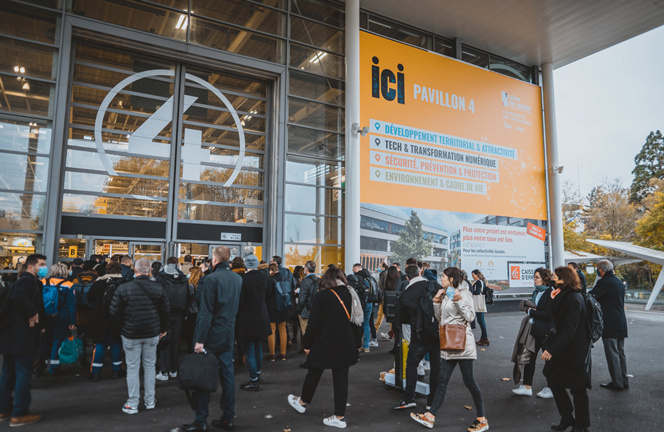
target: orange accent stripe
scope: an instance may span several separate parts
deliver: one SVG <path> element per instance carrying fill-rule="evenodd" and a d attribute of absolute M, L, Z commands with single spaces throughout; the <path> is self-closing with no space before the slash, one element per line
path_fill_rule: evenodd
<path fill-rule="evenodd" d="M 93 350 L 92 357 L 90 365 L 90 373 L 92 373 L 92 369 L 95 357 L 96 350 L 97 348 L 96 343 L 95 346 Z"/>

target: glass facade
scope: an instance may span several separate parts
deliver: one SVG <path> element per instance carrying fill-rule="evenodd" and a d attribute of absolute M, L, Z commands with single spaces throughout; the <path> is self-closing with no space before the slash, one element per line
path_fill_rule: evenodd
<path fill-rule="evenodd" d="M 261 251 L 271 232 L 279 232 L 269 249 L 284 254 L 287 265 L 299 264 L 307 257 L 323 264 L 344 262 L 345 113 L 344 4 L 328 0 L 6 0 L 0 3 L 0 271 L 12 277 L 24 256 L 34 251 L 69 259 L 96 253 L 126 253 L 153 258 L 192 250 L 203 257 L 214 244 L 233 244 L 240 253 L 251 244 Z M 529 81 L 531 68 L 367 12 L 361 12 L 362 27 L 371 32 Z M 362 228 L 396 234 L 403 226 L 386 226 L 362 219 Z M 234 233 L 242 235 L 241 245 Z"/>

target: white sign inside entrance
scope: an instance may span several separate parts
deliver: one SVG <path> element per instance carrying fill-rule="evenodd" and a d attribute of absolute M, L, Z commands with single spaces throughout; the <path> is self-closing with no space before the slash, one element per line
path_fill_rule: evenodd
<path fill-rule="evenodd" d="M 172 96 L 147 119 L 129 138 L 127 153 L 141 156 L 170 158 L 170 144 L 153 141 L 161 131 L 171 123 L 173 118 L 174 97 Z M 112 164 L 106 155 L 102 138 L 103 119 L 110 104 L 114 97 L 123 89 L 134 82 L 144 78 L 156 76 L 174 76 L 176 71 L 165 69 L 156 69 L 137 73 L 126 78 L 116 85 L 106 96 L 100 106 L 96 117 L 94 133 L 96 145 L 100 159 L 108 173 L 113 176 L 117 175 Z M 184 129 L 184 147 L 182 151 L 183 171 L 182 180 L 200 181 L 204 162 L 210 161 L 210 150 L 202 147 L 202 131 L 195 129 Z M 221 100 L 233 118 L 239 137 L 239 151 L 233 172 L 223 186 L 227 187 L 232 185 L 242 169 L 245 153 L 245 139 L 241 121 L 236 111 L 228 99 L 216 88 L 206 81 L 194 75 L 186 73 L 185 78 L 207 89 Z M 197 97 L 184 95 L 183 106 L 183 114 L 196 102 Z"/>

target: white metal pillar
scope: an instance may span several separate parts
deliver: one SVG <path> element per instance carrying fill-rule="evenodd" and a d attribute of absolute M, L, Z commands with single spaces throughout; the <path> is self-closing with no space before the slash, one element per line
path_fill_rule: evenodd
<path fill-rule="evenodd" d="M 553 67 L 551 63 L 547 63 L 542 65 L 543 94 L 547 160 L 550 217 L 549 224 L 549 237 L 552 252 L 551 263 L 553 267 L 561 266 L 565 266 L 564 253 L 562 202 L 561 183 L 560 174 L 562 170 L 559 165 L 558 158 L 554 87 L 553 72 Z"/>
<path fill-rule="evenodd" d="M 360 26 L 360 0 L 345 0 L 345 56 L 346 66 L 345 89 L 345 119 L 346 123 L 345 148 L 345 269 L 347 273 L 351 271 L 353 264 L 360 262 L 360 136 L 357 131 L 360 120 Z"/>

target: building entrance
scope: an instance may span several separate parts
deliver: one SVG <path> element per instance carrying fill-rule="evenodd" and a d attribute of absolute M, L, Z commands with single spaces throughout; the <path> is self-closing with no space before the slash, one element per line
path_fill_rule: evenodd
<path fill-rule="evenodd" d="M 266 185 L 266 144 L 269 139 L 270 94 L 272 83 L 227 71 L 195 66 L 148 56 L 142 53 L 77 40 L 74 51 L 74 66 L 70 86 L 68 131 L 63 185 L 61 191 L 61 234 L 64 239 L 80 235 L 96 238 L 127 238 L 124 242 L 116 240 L 114 254 L 120 247 L 136 257 L 159 259 L 178 252 L 178 244 L 212 244 L 227 238 L 243 243 L 263 244 L 264 196 Z M 128 242 L 132 238 L 149 239 L 140 243 Z M 209 251 L 196 249 L 199 255 Z"/>

